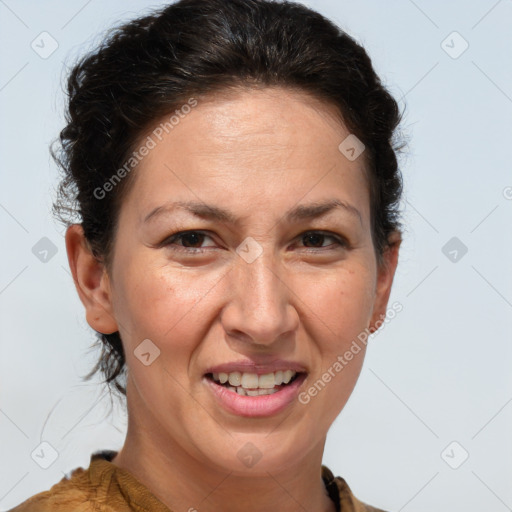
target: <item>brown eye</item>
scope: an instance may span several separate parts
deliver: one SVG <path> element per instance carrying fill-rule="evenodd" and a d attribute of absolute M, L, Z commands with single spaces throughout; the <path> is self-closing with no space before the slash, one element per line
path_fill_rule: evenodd
<path fill-rule="evenodd" d="M 348 244 L 339 237 L 335 235 L 318 231 L 312 231 L 302 235 L 301 238 L 306 247 L 311 248 L 328 248 L 331 246 L 340 246 L 344 247 Z M 335 240 L 333 244 L 323 245 L 323 242 L 327 239 Z"/>
<path fill-rule="evenodd" d="M 180 236 L 180 238 L 182 241 L 184 246 L 187 247 L 194 247 L 198 244 L 201 245 L 201 243 L 204 239 L 205 235 L 201 233 L 193 232 L 189 233 L 187 233 Z"/>
<path fill-rule="evenodd" d="M 185 251 L 190 248 L 190 252 L 204 252 L 202 245 L 206 237 L 212 239 L 206 234 L 200 231 L 184 231 L 173 234 L 162 243 L 162 246 L 170 247 L 174 250 Z M 175 243 L 180 241 L 183 243 Z M 210 245 L 205 247 L 211 247 Z"/>

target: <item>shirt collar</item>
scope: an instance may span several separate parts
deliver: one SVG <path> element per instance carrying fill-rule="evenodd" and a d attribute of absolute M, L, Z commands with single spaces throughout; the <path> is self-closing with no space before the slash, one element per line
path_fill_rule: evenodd
<path fill-rule="evenodd" d="M 116 490 L 121 493 L 129 504 L 135 504 L 143 509 L 153 512 L 170 512 L 167 506 L 155 497 L 146 486 L 141 483 L 129 472 L 111 463 L 118 452 L 113 450 L 101 450 L 91 454 L 91 462 L 89 470 L 90 479 L 93 486 L 104 490 L 105 494 Z M 342 477 L 336 477 L 328 467 L 321 465 L 321 476 L 329 496 L 336 506 L 336 512 L 365 512 L 378 509 L 371 509 L 355 498 L 348 485 Z M 112 490 L 112 485 L 118 488 Z"/>

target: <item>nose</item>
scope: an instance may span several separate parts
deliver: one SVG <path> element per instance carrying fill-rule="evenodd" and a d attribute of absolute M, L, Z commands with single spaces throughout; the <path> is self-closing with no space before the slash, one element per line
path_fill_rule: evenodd
<path fill-rule="evenodd" d="M 251 343 L 255 345 L 266 346 L 284 338 L 291 337 L 297 329 L 299 322 L 298 314 L 291 300 L 294 294 L 289 283 L 286 282 L 286 277 L 268 249 L 251 263 L 246 262 L 242 257 L 238 259 L 233 270 L 228 276 L 229 300 L 222 313 L 221 318 L 223 326 L 229 338 Z"/>

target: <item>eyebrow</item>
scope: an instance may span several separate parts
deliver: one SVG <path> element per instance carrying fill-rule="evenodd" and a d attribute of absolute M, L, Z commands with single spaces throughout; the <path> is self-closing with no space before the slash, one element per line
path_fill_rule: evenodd
<path fill-rule="evenodd" d="M 205 220 L 213 220 L 236 225 L 240 223 L 240 219 L 230 212 L 217 206 L 195 201 L 176 201 L 159 206 L 153 209 L 142 221 L 145 223 L 165 213 L 169 213 L 177 209 L 187 211 L 195 216 Z M 362 216 L 358 209 L 352 205 L 338 199 L 331 199 L 329 200 L 316 202 L 305 205 L 299 205 L 286 212 L 284 216 L 285 221 L 289 223 L 296 223 L 300 221 L 316 219 L 336 210 L 342 210 L 357 218 L 362 226 Z"/>

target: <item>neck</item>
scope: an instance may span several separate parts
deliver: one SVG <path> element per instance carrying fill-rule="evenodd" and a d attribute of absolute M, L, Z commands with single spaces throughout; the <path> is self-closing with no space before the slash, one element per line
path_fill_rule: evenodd
<path fill-rule="evenodd" d="M 320 470 L 325 439 L 304 456 L 302 460 L 285 469 L 266 472 L 266 476 L 255 477 L 248 474 L 239 473 L 200 461 L 185 450 L 182 445 L 165 432 L 150 413 L 134 417 L 128 407 L 128 430 L 124 445 L 111 463 L 128 471 L 143 484 L 163 503 L 172 511 L 191 511 L 212 512 L 220 510 L 224 512 L 259 512 L 263 510 L 278 510 L 282 512 L 295 512 L 299 509 L 326 512 L 335 512 L 335 505 L 328 495 L 322 479 Z"/>

